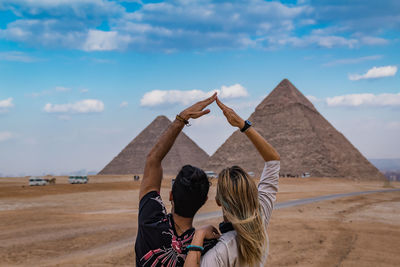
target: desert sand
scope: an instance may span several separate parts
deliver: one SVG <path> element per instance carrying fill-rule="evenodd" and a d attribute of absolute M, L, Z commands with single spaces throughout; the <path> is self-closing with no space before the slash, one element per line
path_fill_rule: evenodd
<path fill-rule="evenodd" d="M 134 180 L 129 176 L 90 176 L 89 184 L 81 185 L 71 185 L 67 183 L 67 177 L 57 177 L 57 184 L 52 186 L 36 187 L 28 187 L 28 178 L 0 178 L 0 266 L 135 266 L 134 244 L 137 226 L 138 194 L 139 182 Z M 399 266 L 400 262 L 400 192 L 378 193 L 324 201 L 274 211 L 269 227 L 270 251 L 267 266 Z M 379 181 L 354 181 L 343 179 L 311 178 L 300 179 L 290 178 L 281 178 L 278 196 L 278 202 L 338 193 L 383 189 L 383 183 Z M 214 201 L 215 179 L 209 194 L 209 200 L 199 213 L 219 210 Z M 163 180 L 162 196 L 169 210 L 168 195 L 172 179 L 167 178 Z M 222 218 L 214 218 L 201 221 L 196 221 L 196 225 L 207 223 L 217 224 Z M 392 183 L 392 187 L 400 188 L 400 183 Z"/>

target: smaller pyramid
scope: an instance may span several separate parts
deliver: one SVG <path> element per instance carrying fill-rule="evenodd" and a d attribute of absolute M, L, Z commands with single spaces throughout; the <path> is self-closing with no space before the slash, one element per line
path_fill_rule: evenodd
<path fill-rule="evenodd" d="M 111 174 L 121 175 L 124 174 L 143 174 L 146 157 L 158 139 L 171 123 L 171 122 L 166 116 L 159 116 L 151 123 L 135 138 L 109 163 L 99 172 L 100 175 Z M 184 133 L 182 131 L 177 138 L 172 148 L 162 162 L 163 173 L 166 174 L 176 175 L 183 165 L 190 164 L 196 166 L 202 166 L 207 162 L 209 155 Z"/>

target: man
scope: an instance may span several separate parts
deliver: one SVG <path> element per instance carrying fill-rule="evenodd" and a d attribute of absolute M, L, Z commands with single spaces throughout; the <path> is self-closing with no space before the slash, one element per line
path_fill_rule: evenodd
<path fill-rule="evenodd" d="M 194 229 L 192 225 L 194 215 L 206 201 L 209 188 L 209 182 L 205 173 L 200 169 L 189 165 L 183 166 L 178 174 L 172 187 L 169 199 L 172 203 L 172 210 L 168 215 L 159 193 L 160 192 L 162 177 L 162 167 L 161 162 L 171 148 L 179 134 L 189 119 L 196 119 L 210 112 L 210 110 L 205 108 L 210 104 L 216 100 L 216 92 L 213 96 L 197 103 L 181 112 L 162 135 L 147 156 L 145 166 L 143 179 L 140 187 L 139 198 L 138 232 L 135 246 L 136 260 L 136 266 L 183 266 L 188 250 L 187 246 L 190 245 L 194 234 Z"/>

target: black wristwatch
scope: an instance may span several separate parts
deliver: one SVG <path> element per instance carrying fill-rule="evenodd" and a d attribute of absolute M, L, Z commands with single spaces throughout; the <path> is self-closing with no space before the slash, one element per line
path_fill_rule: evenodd
<path fill-rule="evenodd" d="M 252 123 L 248 120 L 246 120 L 245 123 L 244 127 L 239 131 L 244 132 L 247 130 L 247 129 L 251 127 Z"/>

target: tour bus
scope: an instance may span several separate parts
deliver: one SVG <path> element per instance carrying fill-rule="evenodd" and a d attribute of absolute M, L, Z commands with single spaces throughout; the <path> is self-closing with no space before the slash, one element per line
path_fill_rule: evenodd
<path fill-rule="evenodd" d="M 68 178 L 70 184 L 86 184 L 88 183 L 88 179 L 87 176 L 69 176 L 69 180 Z"/>
<path fill-rule="evenodd" d="M 217 174 L 215 172 L 211 171 L 205 171 L 205 175 L 206 174 L 208 178 L 217 178 Z"/>
<path fill-rule="evenodd" d="M 41 177 L 36 177 L 32 176 L 31 178 L 30 176 L 29 182 L 29 186 L 43 186 L 48 184 L 48 182 L 44 179 Z"/>
<path fill-rule="evenodd" d="M 251 177 L 255 177 L 255 173 L 253 172 L 248 172 L 248 175 Z"/>

